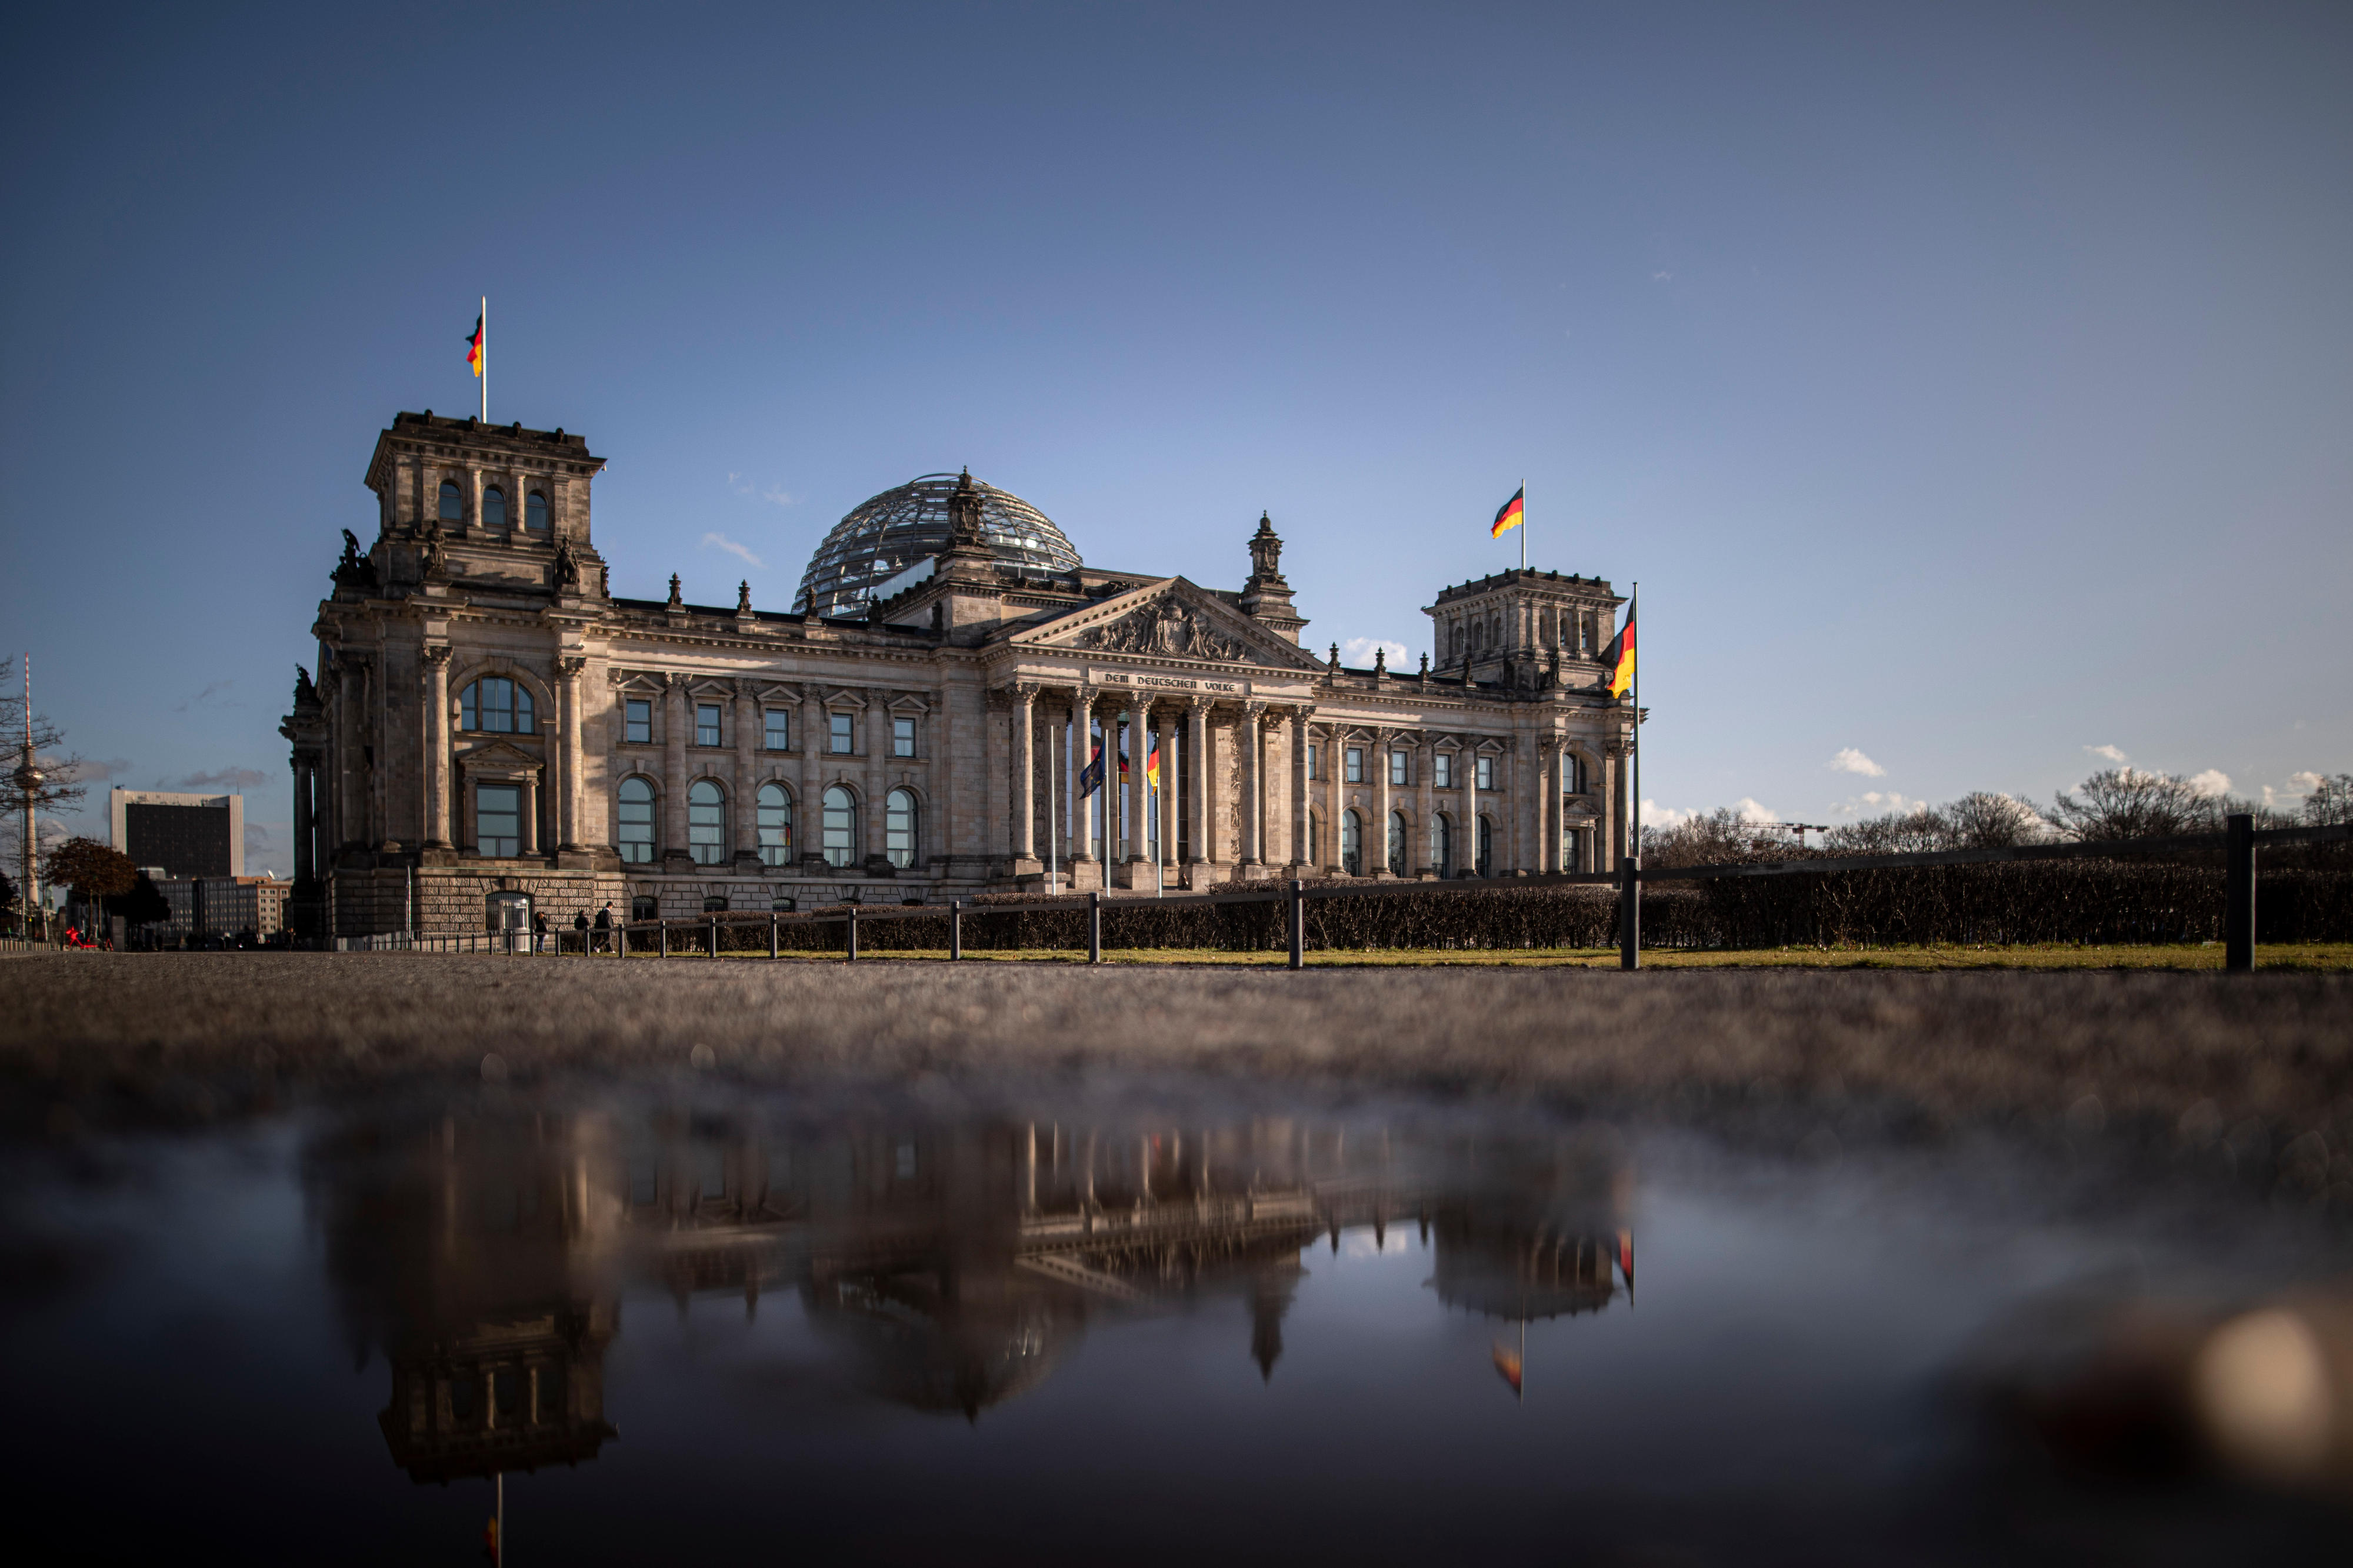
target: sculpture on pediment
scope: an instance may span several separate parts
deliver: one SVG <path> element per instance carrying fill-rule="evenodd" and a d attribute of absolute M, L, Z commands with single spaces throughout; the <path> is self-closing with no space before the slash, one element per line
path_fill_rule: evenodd
<path fill-rule="evenodd" d="M 342 530 L 343 542 L 343 554 L 332 574 L 337 585 L 373 590 L 379 585 L 375 568 L 372 561 L 361 552 L 355 536 L 349 529 Z"/>
<path fill-rule="evenodd" d="M 1247 650 L 1241 638 L 1214 627 L 1201 612 L 1179 600 L 1165 599 L 1141 608 L 1108 625 L 1091 628 L 1074 641 L 1077 647 L 1098 651 L 1236 661 L 1246 657 Z"/>

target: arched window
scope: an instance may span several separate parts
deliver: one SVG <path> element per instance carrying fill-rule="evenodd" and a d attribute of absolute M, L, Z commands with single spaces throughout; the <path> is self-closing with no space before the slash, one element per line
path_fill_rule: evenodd
<path fill-rule="evenodd" d="M 790 865 L 794 856 L 792 801 L 783 786 L 771 783 L 761 785 L 757 796 L 757 822 L 760 857 L 764 864 L 774 866 Z"/>
<path fill-rule="evenodd" d="M 1403 812 L 1392 812 L 1388 820 L 1387 859 L 1388 868 L 1392 875 L 1402 877 L 1408 874 L 1407 858 L 1407 847 L 1409 840 L 1409 830 Z"/>
<path fill-rule="evenodd" d="M 1441 877 L 1451 878 L 1455 872 L 1451 818 L 1442 813 L 1433 813 L 1430 823 L 1430 863 Z"/>
<path fill-rule="evenodd" d="M 635 921 L 650 921 L 659 918 L 659 899 L 653 895 L 634 895 L 631 900 L 630 920 Z"/>
<path fill-rule="evenodd" d="M 549 531 L 550 518 L 548 502 L 544 493 L 534 490 L 526 495 L 524 514 L 526 531 L 536 533 L 544 533 Z"/>
<path fill-rule="evenodd" d="M 1491 877 L 1493 869 L 1493 819 L 1482 815 L 1477 822 L 1476 874 L 1482 878 Z"/>
<path fill-rule="evenodd" d="M 719 864 L 726 858 L 725 830 L 725 796 L 719 784 L 708 779 L 696 781 L 688 789 L 688 848 L 693 862 L 704 865 Z"/>
<path fill-rule="evenodd" d="M 847 868 L 857 860 L 857 816 L 855 798 L 846 787 L 837 785 L 827 788 L 822 798 L 823 820 L 821 829 L 823 856 L 828 865 Z"/>
<path fill-rule="evenodd" d="M 461 694 L 461 728 L 468 731 L 531 734 L 536 732 L 533 700 L 529 691 L 506 678 L 486 677 L 467 686 Z"/>
<path fill-rule="evenodd" d="M 1345 810 L 1342 820 L 1341 852 L 1343 874 L 1353 877 L 1362 875 L 1361 834 L 1361 819 L 1356 810 Z"/>
<path fill-rule="evenodd" d="M 642 777 L 625 778 L 618 786 L 616 838 L 621 859 L 629 863 L 649 863 L 654 858 L 654 789 L 650 783 Z"/>
<path fill-rule="evenodd" d="M 1307 859 L 1310 866 L 1318 867 L 1323 866 L 1322 843 L 1324 824 L 1321 816 L 1311 814 L 1308 825 L 1308 847 Z"/>
<path fill-rule="evenodd" d="M 892 866 L 903 869 L 913 867 L 917 855 L 918 804 L 913 793 L 902 788 L 891 791 L 885 801 L 885 854 Z"/>
<path fill-rule="evenodd" d="M 460 488 L 454 480 L 444 479 L 438 486 L 438 514 L 439 521 L 453 523 L 462 521 L 462 500 Z"/>
<path fill-rule="evenodd" d="M 485 529 L 502 530 L 507 526 L 505 498 L 501 489 L 491 486 L 484 490 L 482 498 L 482 522 Z"/>

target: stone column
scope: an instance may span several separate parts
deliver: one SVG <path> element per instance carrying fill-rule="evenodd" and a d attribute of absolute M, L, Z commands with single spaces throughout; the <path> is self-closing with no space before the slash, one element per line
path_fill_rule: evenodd
<path fill-rule="evenodd" d="M 735 683 L 733 709 L 734 727 L 731 811 L 732 826 L 731 843 L 732 858 L 750 857 L 756 863 L 758 856 L 755 797 L 756 785 L 756 742 L 760 733 L 759 716 L 754 702 L 754 681 L 740 679 Z"/>
<path fill-rule="evenodd" d="M 1127 795 L 1128 851 L 1125 859 L 1131 868 L 1143 868 L 1150 863 L 1148 791 L 1145 776 L 1145 749 L 1148 744 L 1148 720 L 1152 699 L 1139 695 L 1132 699 L 1129 729 L 1130 770 Z M 1130 885 L 1135 887 L 1146 885 L 1139 871 L 1131 869 Z"/>
<path fill-rule="evenodd" d="M 365 808 L 366 788 L 363 746 L 366 690 L 366 667 L 361 660 L 347 656 L 339 661 L 340 681 L 337 731 L 338 829 L 346 844 L 361 844 L 369 840 Z"/>
<path fill-rule="evenodd" d="M 1304 706 L 1293 709 L 1290 720 L 1291 807 L 1291 843 L 1287 867 L 1292 876 L 1304 876 L 1310 869 L 1310 809 L 1307 763 L 1308 742 L 1308 710 Z"/>
<path fill-rule="evenodd" d="M 669 854 L 686 855 L 689 851 L 685 794 L 688 784 L 686 745 L 691 721 L 686 681 L 676 673 L 664 674 L 665 698 L 663 708 L 664 741 L 664 769 L 661 820 L 662 841 L 658 847 L 657 865 Z"/>
<path fill-rule="evenodd" d="M 579 851 L 583 847 L 584 765 L 585 747 L 583 730 L 585 724 L 582 676 L 586 661 L 582 656 L 565 656 L 558 660 L 563 763 L 559 850 Z"/>
<path fill-rule="evenodd" d="M 1036 760 L 1034 741 L 1036 686 L 1022 682 L 1015 687 L 1012 714 L 1014 731 L 1014 856 L 1020 862 L 1036 862 Z"/>
<path fill-rule="evenodd" d="M 1263 862 L 1263 793 L 1261 785 L 1263 702 L 1245 702 L 1236 731 L 1242 770 L 1242 787 L 1240 865 L 1252 868 Z"/>
<path fill-rule="evenodd" d="M 1187 699 L 1185 707 L 1184 762 L 1188 776 L 1187 800 L 1190 859 L 1198 865 L 1209 861 L 1210 749 L 1207 739 L 1208 702 L 1205 698 Z"/>
<path fill-rule="evenodd" d="M 1067 859 L 1073 867 L 1092 860 L 1091 817 L 1093 797 L 1081 798 L 1074 793 L 1078 787 L 1076 771 L 1065 765 Z M 1082 685 L 1072 691 L 1067 720 L 1069 736 L 1063 754 L 1082 770 L 1088 759 L 1092 697 L 1092 689 Z"/>
<path fill-rule="evenodd" d="M 1463 770 L 1461 784 L 1462 792 L 1462 840 L 1457 847 L 1457 858 L 1462 876 L 1476 877 L 1479 873 L 1479 801 L 1478 780 L 1479 755 L 1477 737 L 1472 736 L 1467 748 L 1458 755 Z"/>
<path fill-rule="evenodd" d="M 425 782 L 427 803 L 426 848 L 446 849 L 451 847 L 450 813 L 450 702 L 448 674 L 452 651 L 448 646 L 428 646 L 423 649 L 427 680 L 424 744 L 426 755 Z"/>
<path fill-rule="evenodd" d="M 797 859 L 805 861 L 822 858 L 822 785 L 823 748 L 827 742 L 825 712 L 818 688 L 813 684 L 804 685 L 797 720 L 798 732 L 795 739 L 799 751 L 798 787 L 795 805 L 795 833 Z"/>
<path fill-rule="evenodd" d="M 311 840 L 313 826 L 308 783 L 308 763 L 298 751 L 290 756 L 290 768 L 292 775 L 294 838 L 294 879 L 298 884 L 308 882 L 315 874 L 314 848 Z"/>
<path fill-rule="evenodd" d="M 539 774 L 526 774 L 521 781 L 522 808 L 519 824 L 519 854 L 524 858 L 538 854 L 538 813 L 541 791 Z"/>
<path fill-rule="evenodd" d="M 1417 814 L 1419 818 L 1418 845 L 1410 847 L 1409 861 L 1414 865 L 1418 876 L 1438 876 L 1442 868 L 1431 847 L 1435 818 L 1432 775 L 1434 756 L 1427 732 L 1416 737 L 1414 758 Z"/>
<path fill-rule="evenodd" d="M 1341 841 L 1345 807 L 1345 743 L 1342 726 L 1335 724 L 1325 727 L 1322 761 L 1326 788 L 1325 835 L 1322 847 L 1324 868 L 1329 873 L 1337 875 L 1343 868 Z"/>
<path fill-rule="evenodd" d="M 1377 819 L 1371 836 L 1372 842 L 1365 846 L 1365 858 L 1374 876 L 1384 878 L 1393 876 L 1388 854 L 1390 822 L 1393 806 L 1391 777 L 1392 733 L 1385 729 L 1377 731 L 1368 760 L 1374 763 Z"/>
<path fill-rule="evenodd" d="M 1164 711 L 1156 713 L 1152 724 L 1152 736 L 1161 749 L 1161 782 L 1155 814 L 1159 839 L 1158 860 L 1163 867 L 1176 866 L 1178 834 L 1176 808 L 1180 787 L 1181 742 L 1176 742 L 1177 723 Z"/>
<path fill-rule="evenodd" d="M 885 854 L 885 820 L 884 799 L 889 788 L 891 716 L 884 692 L 868 693 L 866 752 L 860 774 L 863 782 L 865 829 L 861 843 L 862 858 Z"/>

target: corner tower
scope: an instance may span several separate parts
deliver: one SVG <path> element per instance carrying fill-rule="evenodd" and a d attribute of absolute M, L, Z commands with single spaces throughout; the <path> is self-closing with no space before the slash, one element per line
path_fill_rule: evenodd
<path fill-rule="evenodd" d="M 364 479 L 379 501 L 379 537 L 365 559 L 383 590 L 459 576 L 509 586 L 543 586 L 554 592 L 605 596 L 604 563 L 592 544 L 592 482 L 605 462 L 589 452 L 586 437 L 563 431 L 529 430 L 521 425 L 486 426 L 477 418 L 439 417 L 428 411 L 399 414 L 379 437 Z"/>

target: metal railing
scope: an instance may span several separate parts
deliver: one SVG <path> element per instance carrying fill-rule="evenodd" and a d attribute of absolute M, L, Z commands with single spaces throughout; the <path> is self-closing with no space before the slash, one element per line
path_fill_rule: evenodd
<path fill-rule="evenodd" d="M 1284 933 L 1292 969 L 1304 965 L 1307 903 L 1326 900 L 1459 893 L 1577 885 L 1615 887 L 1620 901 L 1621 963 L 1639 967 L 1638 889 L 1642 883 L 1806 875 L 2022 861 L 2078 859 L 2221 850 L 2225 856 L 2225 967 L 2242 971 L 2253 968 L 2255 868 L 2259 847 L 2353 839 L 2353 825 L 2255 831 L 2252 816 L 2231 816 L 2224 832 L 2160 837 L 1643 869 L 1632 859 L 1611 872 L 1543 874 L 1500 879 L 1309 884 L 1301 879 L 1198 893 L 1137 894 L 1110 904 L 1131 909 L 1279 903 L 1285 905 Z M 947 959 L 963 960 L 965 919 L 1083 908 L 1087 963 L 1103 963 L 1103 891 L 997 900 L 881 906 L 846 905 L 807 911 L 736 914 L 726 912 L 620 922 L 607 930 L 502 931 L 436 937 L 393 933 L 335 939 L 336 951 L 496 953 L 511 956 L 635 957 L 718 956 L 730 950 L 757 956 L 757 944 L 724 942 L 722 933 L 765 930 L 767 959 L 788 956 L 782 936 L 791 927 L 843 926 L 842 960 L 860 958 L 860 927 L 906 919 L 947 919 Z"/>

